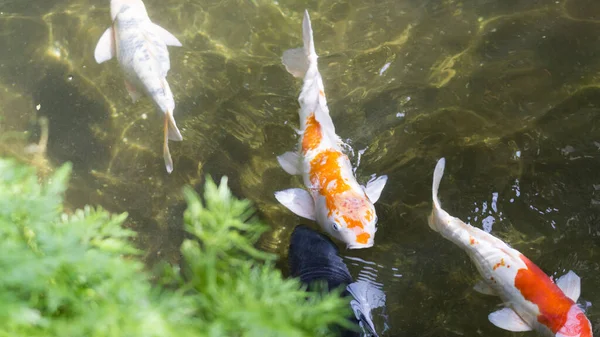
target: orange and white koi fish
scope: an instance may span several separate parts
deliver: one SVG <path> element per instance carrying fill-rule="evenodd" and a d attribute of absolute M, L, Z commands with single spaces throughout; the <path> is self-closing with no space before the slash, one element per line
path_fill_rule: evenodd
<path fill-rule="evenodd" d="M 575 303 L 580 296 L 580 278 L 571 270 L 555 282 L 529 259 L 499 239 L 480 229 L 467 224 L 443 210 L 438 199 L 438 190 L 446 162 L 443 157 L 438 162 L 434 172 L 432 189 L 433 209 L 428 221 L 431 228 L 466 251 L 484 279 L 473 288 L 480 293 L 499 296 L 505 304 L 504 308 L 492 313 L 488 317 L 491 323 L 503 329 L 511 331 L 526 331 L 535 330 L 543 336 L 564 337 L 593 337 L 591 324 L 580 307 Z"/>
<path fill-rule="evenodd" d="M 351 163 L 348 158 L 342 151 L 342 141 L 337 135 L 328 109 L 322 79 L 318 69 L 312 29 L 308 12 L 304 11 L 303 32 L 304 47 L 286 51 L 283 56 L 283 62 L 287 70 L 296 77 L 304 77 L 304 83 L 299 99 L 300 108 L 299 113 L 301 128 L 300 149 L 298 153 L 288 152 L 278 157 L 278 161 L 284 170 L 290 174 L 303 176 L 304 182 L 310 192 L 297 188 L 276 192 L 275 198 L 296 215 L 318 222 L 326 232 L 345 243 L 349 249 L 372 247 L 378 219 L 373 204 L 378 200 L 387 180 L 387 176 L 371 179 L 365 187 L 358 184 L 353 174 Z"/>
<path fill-rule="evenodd" d="M 168 140 L 180 141 L 183 139 L 173 117 L 175 105 L 172 92 L 166 79 L 167 74 L 170 68 L 170 62 L 167 46 L 181 46 L 179 40 L 163 28 L 151 22 L 142 0 L 111 0 L 111 15 L 113 23 L 103 34 L 97 44 L 95 51 L 95 58 L 98 64 L 111 59 L 116 55 L 119 64 L 125 75 L 125 85 L 134 103 L 138 100 L 142 92 L 151 97 L 156 106 L 164 113 L 164 132 L 163 155 L 167 172 L 172 173 L 173 165 L 168 145 Z"/>

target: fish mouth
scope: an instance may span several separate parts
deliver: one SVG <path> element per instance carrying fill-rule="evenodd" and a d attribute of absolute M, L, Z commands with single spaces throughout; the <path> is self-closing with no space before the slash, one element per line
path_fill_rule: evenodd
<path fill-rule="evenodd" d="M 374 244 L 374 242 L 372 241 L 367 242 L 369 243 L 363 244 L 355 243 L 351 243 L 347 245 L 347 249 L 363 249 L 372 247 Z"/>

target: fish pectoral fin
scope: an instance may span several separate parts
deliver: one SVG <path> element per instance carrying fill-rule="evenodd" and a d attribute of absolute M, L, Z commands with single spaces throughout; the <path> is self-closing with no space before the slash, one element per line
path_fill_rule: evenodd
<path fill-rule="evenodd" d="M 173 35 L 165 29 L 156 24 L 152 24 L 152 29 L 154 33 L 158 35 L 163 42 L 165 42 L 166 45 L 170 46 L 174 46 L 181 47 L 182 45 L 180 41 Z"/>
<path fill-rule="evenodd" d="M 96 46 L 94 54 L 95 59 L 98 64 L 100 64 L 111 59 L 115 56 L 116 52 L 113 31 L 112 27 L 108 27 L 100 38 Z"/>
<path fill-rule="evenodd" d="M 275 198 L 284 206 L 290 210 L 290 211 L 299 216 L 311 220 L 315 221 L 315 210 L 313 198 L 311 196 L 306 190 L 298 188 L 294 188 L 276 192 L 275 193 Z"/>
<path fill-rule="evenodd" d="M 278 156 L 277 159 L 280 165 L 284 171 L 291 175 L 301 175 L 302 171 L 300 154 L 293 152 L 287 152 L 282 155 Z"/>
<path fill-rule="evenodd" d="M 287 71 L 295 77 L 300 78 L 304 77 L 308 69 L 309 64 L 304 48 L 296 48 L 287 50 L 283 53 L 282 62 L 285 67 Z"/>
<path fill-rule="evenodd" d="M 518 332 L 531 331 L 532 329 L 527 323 L 523 321 L 521 317 L 513 310 L 510 308 L 506 307 L 502 309 L 494 312 L 489 315 L 488 318 L 491 323 L 498 327 L 509 331 Z"/>
<path fill-rule="evenodd" d="M 580 285 L 581 281 L 579 276 L 574 272 L 570 270 L 568 273 L 562 276 L 556 281 L 556 285 L 562 290 L 565 295 L 575 302 L 578 300 L 581 292 Z"/>
<path fill-rule="evenodd" d="M 367 183 L 366 187 L 363 188 L 367 196 L 372 203 L 374 203 L 378 201 L 387 181 L 387 175 L 383 175 L 372 179 Z"/>
<path fill-rule="evenodd" d="M 495 290 L 488 285 L 485 281 L 481 280 L 474 285 L 473 289 L 477 292 L 485 295 L 489 295 L 496 296 L 498 295 Z"/>
<path fill-rule="evenodd" d="M 137 102 L 142 95 L 136 88 L 136 87 L 127 80 L 125 80 L 124 83 L 129 95 L 134 103 Z"/>

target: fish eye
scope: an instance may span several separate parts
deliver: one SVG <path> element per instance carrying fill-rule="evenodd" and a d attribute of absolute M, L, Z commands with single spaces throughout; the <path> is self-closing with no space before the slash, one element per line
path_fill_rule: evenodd
<path fill-rule="evenodd" d="M 334 222 L 333 224 L 332 222 L 332 226 L 335 231 L 339 231 L 341 230 L 341 226 L 338 224 Z"/>

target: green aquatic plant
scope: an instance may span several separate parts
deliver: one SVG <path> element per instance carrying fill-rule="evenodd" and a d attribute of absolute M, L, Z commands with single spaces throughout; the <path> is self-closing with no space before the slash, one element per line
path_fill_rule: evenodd
<path fill-rule="evenodd" d="M 255 216 L 249 202 L 232 197 L 225 178 L 218 185 L 207 179 L 203 200 L 191 189 L 184 190 L 188 206 L 184 219 L 186 229 L 191 235 L 182 245 L 182 274 L 177 266 L 168 266 L 155 275 L 147 271 L 138 257 L 140 252 L 131 242 L 134 232 L 122 226 L 128 214 L 112 215 L 100 208 L 86 207 L 66 215 L 63 209 L 63 199 L 72 167 L 66 163 L 44 182 L 40 184 L 35 168 L 0 158 L 0 242 L 2 249 L 0 256 L 0 336 L 323 336 L 328 335 L 330 325 L 344 324 L 348 303 L 333 294 L 306 293 L 296 279 L 284 279 L 272 262 L 275 257 L 255 248 L 254 244 L 266 229 Z"/>

